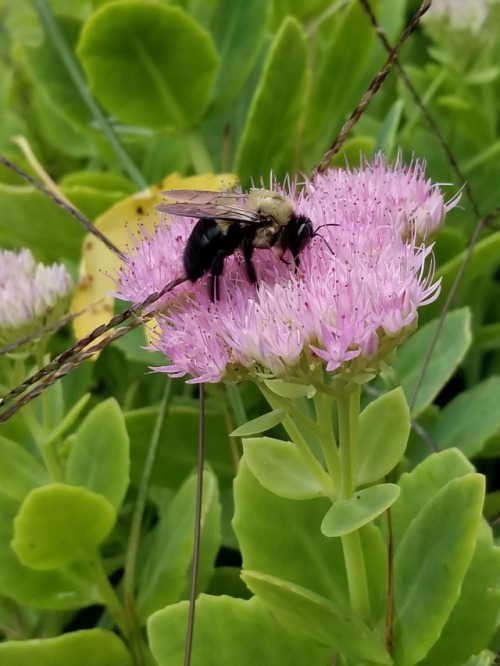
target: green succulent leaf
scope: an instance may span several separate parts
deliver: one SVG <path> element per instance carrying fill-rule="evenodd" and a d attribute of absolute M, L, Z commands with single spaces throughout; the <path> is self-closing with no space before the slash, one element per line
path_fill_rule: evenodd
<path fill-rule="evenodd" d="M 150 541 L 141 559 L 143 563 L 139 575 L 140 584 L 137 602 L 137 610 L 139 617 L 146 620 L 152 612 L 187 597 L 190 583 L 193 548 L 193 518 L 195 507 L 197 487 L 196 476 L 191 476 L 180 489 L 172 500 L 167 510 L 153 530 Z M 201 539 L 203 546 L 200 556 L 198 575 L 198 590 L 203 592 L 213 572 L 215 559 L 220 546 L 220 507 L 218 494 L 217 479 L 212 473 L 205 471 L 203 475 L 203 484 L 201 528 Z"/>
<path fill-rule="evenodd" d="M 393 645 L 396 662 L 402 666 L 412 666 L 421 660 L 438 640 L 460 595 L 461 587 L 474 552 L 476 535 L 481 515 L 484 496 L 484 477 L 478 474 L 471 473 L 449 481 L 425 506 L 413 520 L 404 535 L 395 553 L 394 564 L 394 605 L 396 622 Z"/>
<path fill-rule="evenodd" d="M 89 490 L 102 495 L 117 509 L 122 503 L 129 481 L 129 440 L 122 412 L 117 402 L 113 399 L 109 399 L 96 406 L 86 417 L 77 431 L 68 460 L 67 466 L 66 479 L 68 483 L 77 486 L 83 486 Z"/>
<path fill-rule="evenodd" d="M 94 13 L 84 26 L 77 50 L 93 93 L 103 106 L 123 122 L 153 128 L 172 128 L 185 131 L 195 126 L 202 117 L 207 106 L 218 65 L 218 58 L 211 36 L 180 8 L 158 3 L 146 3 L 135 0 L 120 0 L 104 5 Z"/>
<path fill-rule="evenodd" d="M 8 641 L 0 644 L 0 662 L 5 666 L 61 666 L 65 664 L 75 666 L 131 666 L 132 662 L 131 656 L 121 639 L 113 632 L 97 628 L 70 632 L 56 637 L 19 641 Z"/>
<path fill-rule="evenodd" d="M 284 409 L 276 409 L 268 413 L 258 417 L 250 421 L 235 429 L 230 435 L 234 437 L 247 437 L 247 436 L 264 432 L 280 424 L 287 413 Z"/>
<path fill-rule="evenodd" d="M 220 65 L 212 95 L 212 103 L 210 111 L 212 115 L 232 102 L 246 81 L 249 75 L 263 44 L 267 29 L 267 25 L 271 6 L 267 0 L 253 0 L 249 3 L 234 2 L 234 0 L 219 0 L 217 8 L 210 23 L 211 32 L 220 58 Z"/>
<path fill-rule="evenodd" d="M 4 595 L 16 601 L 19 605 L 34 608 L 52 610 L 77 609 L 101 602 L 87 566 L 83 566 L 76 562 L 61 569 L 55 570 L 41 570 L 28 567 L 21 563 L 18 557 L 11 547 L 11 541 L 13 537 L 13 522 L 19 510 L 19 503 L 0 492 L 0 588 Z"/>
<path fill-rule="evenodd" d="M 411 411 L 413 419 L 429 405 L 449 379 L 463 359 L 471 343 L 471 317 L 470 312 L 466 307 L 458 310 L 448 313 L 445 319 L 424 376 L 419 388 L 416 400 Z M 417 331 L 399 350 L 397 359 L 394 365 L 394 371 L 399 380 L 408 400 L 412 399 L 413 392 L 428 350 L 436 332 L 439 323 L 437 320 L 427 324 Z"/>
<path fill-rule="evenodd" d="M 373 486 L 355 492 L 351 498 L 336 500 L 325 516 L 321 526 L 322 533 L 329 537 L 338 537 L 348 534 L 373 521 L 396 501 L 400 492 L 399 485 L 386 483 Z"/>
<path fill-rule="evenodd" d="M 269 610 L 274 614 L 293 632 L 306 635 L 322 644 L 328 645 L 348 659 L 366 660 L 372 663 L 389 665 L 393 663 L 382 642 L 363 622 L 345 610 L 338 608 L 332 601 L 294 584 L 257 572 L 246 570 L 242 572 L 242 578 Z"/>
<path fill-rule="evenodd" d="M 238 150 L 235 169 L 244 187 L 251 183 L 251 179 L 266 178 L 271 170 L 279 180 L 292 168 L 297 148 L 297 134 L 304 107 L 307 77 L 308 46 L 303 28 L 295 19 L 288 17 L 283 23 L 275 38 L 267 57 L 262 75 L 250 106 Z"/>
<path fill-rule="evenodd" d="M 50 480 L 47 471 L 35 457 L 29 454 L 25 448 L 20 444 L 0 435 L 0 484 L 1 492 L 10 497 L 20 502 L 33 488 L 47 484 Z"/>
<path fill-rule="evenodd" d="M 194 634 L 191 666 L 220 666 L 224 665 L 253 666 L 258 663 L 288 666 L 302 666 L 307 663 L 323 666 L 331 664 L 332 650 L 290 632 L 273 618 L 256 597 L 250 600 L 237 599 L 225 596 L 212 597 L 203 594 L 197 599 L 196 612 L 196 630 Z M 163 609 L 153 614 L 148 621 L 148 633 L 152 652 L 158 666 L 183 666 L 185 657 L 185 631 L 188 613 L 187 601 Z"/>
<path fill-rule="evenodd" d="M 498 397 L 500 393 L 500 377 L 491 377 L 471 388 L 461 393 L 444 407 L 429 432 L 430 437 L 440 449 L 456 447 L 469 457 L 479 454 L 489 438 L 495 434 L 500 429 L 500 410 L 498 410 Z"/>
<path fill-rule="evenodd" d="M 328 495 L 332 490 L 329 478 L 326 473 L 320 477 L 316 476 L 306 464 L 298 449 L 292 442 L 266 437 L 243 439 L 245 457 L 251 471 L 264 487 L 282 497 L 290 499 L 308 499 Z"/>
<path fill-rule="evenodd" d="M 379 397 L 368 405 L 360 415 L 359 430 L 359 463 L 356 480 L 357 486 L 365 485 L 380 480 L 391 471 L 401 460 L 405 451 L 411 427 L 409 409 L 402 389 L 398 388 Z"/>
<path fill-rule="evenodd" d="M 76 487 L 59 483 L 32 490 L 24 501 L 14 522 L 14 536 L 11 546 L 23 564 L 38 569 L 55 569 L 87 557 L 109 534 L 115 522 L 116 512 L 107 499 L 82 487 Z"/>

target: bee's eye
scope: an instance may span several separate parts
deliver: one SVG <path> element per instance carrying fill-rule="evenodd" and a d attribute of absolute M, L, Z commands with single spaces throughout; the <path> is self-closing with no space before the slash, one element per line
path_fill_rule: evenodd
<path fill-rule="evenodd" d="M 297 232 L 297 236 L 299 243 L 299 251 L 303 249 L 307 245 L 311 239 L 313 235 L 312 229 L 311 225 L 309 221 L 305 221 L 300 223 Z"/>

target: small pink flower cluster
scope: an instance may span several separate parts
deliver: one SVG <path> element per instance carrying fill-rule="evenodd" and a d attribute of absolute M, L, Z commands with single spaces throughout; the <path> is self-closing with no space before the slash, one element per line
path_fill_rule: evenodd
<path fill-rule="evenodd" d="M 392 168 L 380 157 L 372 164 L 355 171 L 334 169 L 307 182 L 299 195 L 276 187 L 280 193 L 293 198 L 296 212 L 307 216 L 319 232 L 301 254 L 299 271 L 277 260 L 270 250 L 255 250 L 254 261 L 259 282 L 255 287 L 247 281 L 243 260 L 238 251 L 227 259 L 221 283 L 221 298 L 212 304 L 207 294 L 206 277 L 195 284 L 186 283 L 175 289 L 162 301 L 154 347 L 170 358 L 170 364 L 158 369 L 176 377 L 191 375 L 191 382 L 216 382 L 222 379 L 279 378 L 309 383 L 311 371 L 325 363 L 327 371 L 347 374 L 377 371 L 377 363 L 406 338 L 417 325 L 417 308 L 433 301 L 439 293 L 439 283 L 433 283 L 433 247 L 425 242 L 442 224 L 446 212 L 457 204 L 457 198 L 446 204 L 438 187 L 425 180 L 423 167 L 416 163 L 406 168 L 398 161 Z M 143 234 L 118 276 L 118 291 L 122 297 L 136 302 L 183 274 L 182 252 L 195 221 L 180 218 L 158 226 L 152 238 Z"/>
<path fill-rule="evenodd" d="M 48 266 L 37 264 L 31 252 L 24 248 L 18 253 L 0 249 L 0 340 L 7 343 L 18 337 L 31 333 L 58 320 L 67 307 L 72 289 L 71 277 L 63 265 L 55 264 Z"/>

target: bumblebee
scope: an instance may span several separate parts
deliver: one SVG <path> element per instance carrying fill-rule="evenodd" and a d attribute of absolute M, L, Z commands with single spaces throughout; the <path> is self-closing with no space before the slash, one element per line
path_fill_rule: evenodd
<path fill-rule="evenodd" d="M 311 220 L 305 216 L 296 214 L 291 200 L 279 193 L 263 189 L 253 189 L 247 194 L 185 190 L 174 190 L 161 193 L 166 197 L 175 201 L 156 206 L 157 210 L 172 215 L 198 218 L 185 247 L 183 261 L 186 278 L 193 283 L 209 272 L 209 296 L 213 302 L 219 299 L 219 277 L 223 274 L 225 259 L 239 249 L 242 253 L 248 278 L 251 284 L 257 284 L 257 277 L 252 258 L 255 249 L 271 248 L 278 259 L 285 261 L 284 254 L 289 251 L 297 268 L 299 264 L 299 254 L 311 240 L 314 234 Z"/>

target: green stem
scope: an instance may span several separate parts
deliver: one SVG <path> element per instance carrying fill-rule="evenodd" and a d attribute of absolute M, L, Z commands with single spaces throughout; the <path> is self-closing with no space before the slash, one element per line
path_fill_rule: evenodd
<path fill-rule="evenodd" d="M 132 518 L 124 568 L 124 579 L 123 583 L 126 617 L 131 648 L 136 666 L 145 663 L 145 655 L 147 648 L 144 643 L 137 618 L 135 604 L 135 574 L 137 554 L 140 540 L 141 527 L 153 468 L 155 460 L 162 428 L 168 408 L 172 392 L 173 380 L 168 377 L 156 421 L 154 431 L 151 438 L 143 471 L 137 499 Z"/>
<path fill-rule="evenodd" d="M 62 34 L 45 0 L 34 0 L 34 4 L 39 14 L 47 34 L 80 95 L 96 120 L 123 167 L 135 184 L 141 189 L 147 188 L 148 184 L 139 170 L 124 149 L 110 123 L 88 90 L 85 80 Z"/>
<path fill-rule="evenodd" d="M 239 391 L 236 385 L 227 382 L 224 386 L 228 400 L 233 411 L 237 426 L 241 426 L 248 421 L 246 410 Z"/>
<path fill-rule="evenodd" d="M 339 447 L 341 470 L 341 496 L 345 499 L 351 498 L 355 490 L 358 453 L 358 432 L 360 389 L 359 385 L 341 387 L 337 396 L 339 427 Z M 341 536 L 346 568 L 351 605 L 354 612 L 363 619 L 367 621 L 371 618 L 366 571 L 359 530 Z"/>
<path fill-rule="evenodd" d="M 345 535 L 341 537 L 348 582 L 349 592 L 352 610 L 364 621 L 369 622 L 371 618 L 371 614 L 364 557 L 361 543 L 359 530 Z"/>
<path fill-rule="evenodd" d="M 259 384 L 259 387 L 268 402 L 273 409 L 281 408 L 287 411 L 287 415 L 283 419 L 282 424 L 291 440 L 295 445 L 304 462 L 311 472 L 317 479 L 321 486 L 323 496 L 332 497 L 333 491 L 330 478 L 312 452 L 295 422 L 300 414 L 299 410 L 294 410 L 292 418 L 288 412 L 290 409 L 290 402 L 281 398 L 268 389 L 263 384 Z"/>
<path fill-rule="evenodd" d="M 185 134 L 186 142 L 191 159 L 192 164 L 196 173 L 201 174 L 210 173 L 214 171 L 213 163 L 207 150 L 206 145 L 198 131 L 193 130 Z"/>
<path fill-rule="evenodd" d="M 358 427 L 357 423 L 359 416 L 359 402 L 360 389 L 358 385 L 352 391 L 348 386 L 338 391 L 337 398 L 339 421 L 339 446 L 342 480 L 341 492 L 343 498 L 349 498 L 353 495 L 355 488 L 355 480 L 357 467 L 358 449 Z M 356 404 L 358 408 L 358 412 L 356 412 Z"/>
<path fill-rule="evenodd" d="M 95 583 L 105 606 L 117 626 L 124 637 L 129 641 L 129 635 L 125 612 L 105 571 L 100 553 L 96 551 L 93 557 L 87 560 L 87 563 Z"/>
<path fill-rule="evenodd" d="M 334 431 L 332 421 L 332 416 L 333 398 L 323 393 L 317 392 L 314 398 L 317 422 L 319 430 L 318 437 L 321 446 L 333 487 L 337 492 L 340 488 L 341 482 L 341 471 L 340 460 Z"/>

